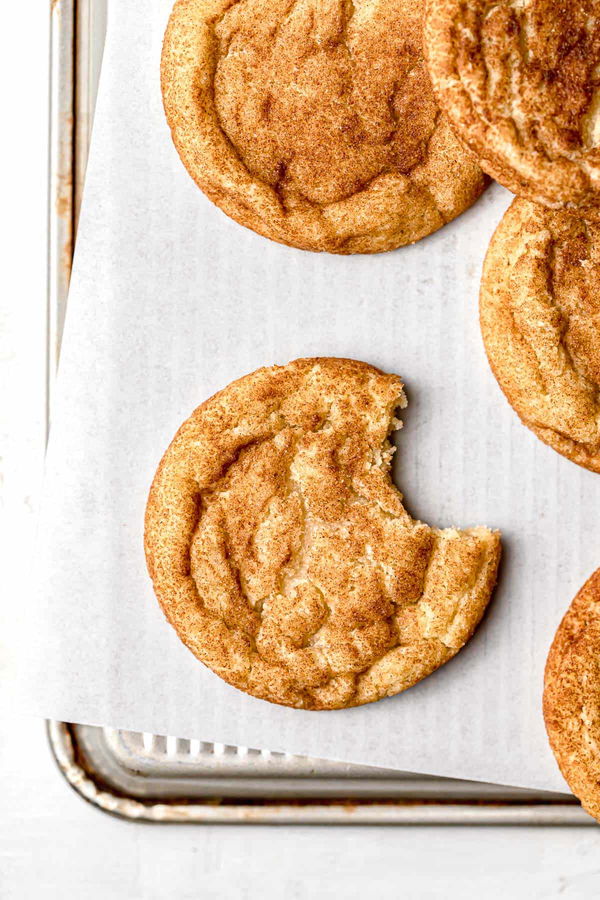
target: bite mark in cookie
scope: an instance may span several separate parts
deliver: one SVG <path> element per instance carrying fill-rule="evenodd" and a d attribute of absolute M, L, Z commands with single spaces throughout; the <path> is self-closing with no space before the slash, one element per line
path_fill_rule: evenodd
<path fill-rule="evenodd" d="M 406 404 L 400 379 L 357 361 L 325 358 L 298 360 L 285 366 L 261 369 L 233 383 L 198 408 L 182 426 L 165 455 L 155 476 L 147 506 L 145 543 L 149 572 L 165 615 L 194 654 L 229 683 L 260 698 L 295 707 L 329 710 L 366 703 L 407 689 L 457 653 L 477 626 L 493 589 L 500 552 L 499 535 L 485 528 L 436 530 L 409 517 L 389 476 L 393 449 L 387 437 L 399 425 L 394 412 Z"/>

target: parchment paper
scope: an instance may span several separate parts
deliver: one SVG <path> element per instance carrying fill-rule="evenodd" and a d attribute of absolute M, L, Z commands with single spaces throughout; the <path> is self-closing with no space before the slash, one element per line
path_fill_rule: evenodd
<path fill-rule="evenodd" d="M 40 591 L 27 572 L 27 588 L 17 604 L 23 625 L 17 698 L 23 711 L 55 718 L 302 753 L 416 771 L 549 789 L 565 788 L 545 738 L 541 709 L 543 666 L 552 635 L 572 596 L 600 561 L 596 535 L 600 504 L 600 478 L 561 458 L 522 426 L 504 399 L 486 363 L 478 325 L 477 297 L 481 266 L 487 243 L 511 197 L 495 184 L 471 210 L 437 234 L 411 247 L 383 255 L 340 258 L 281 247 L 233 223 L 201 194 L 183 168 L 172 145 L 163 114 L 159 86 L 159 56 L 171 0 L 111 0 L 108 39 L 55 404 L 36 562 Z M 504 552 L 499 585 L 482 626 L 457 658 L 408 692 L 367 707 L 337 712 L 304 712 L 270 705 L 233 690 L 194 659 L 162 618 L 145 569 L 142 541 L 143 508 L 155 467 L 177 427 L 195 406 L 231 380 L 260 366 L 307 355 L 335 355 L 359 358 L 404 376 L 409 400 L 394 475 L 412 514 L 435 526 L 486 524 L 503 530 Z"/>

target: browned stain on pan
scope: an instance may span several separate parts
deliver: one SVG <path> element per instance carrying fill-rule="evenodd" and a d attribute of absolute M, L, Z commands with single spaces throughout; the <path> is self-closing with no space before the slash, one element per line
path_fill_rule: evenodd
<path fill-rule="evenodd" d="M 69 281 L 71 272 L 73 252 L 73 180 L 71 171 L 64 173 L 58 173 L 54 203 L 56 215 L 63 223 L 66 233 L 60 253 L 60 269 L 65 281 Z"/>

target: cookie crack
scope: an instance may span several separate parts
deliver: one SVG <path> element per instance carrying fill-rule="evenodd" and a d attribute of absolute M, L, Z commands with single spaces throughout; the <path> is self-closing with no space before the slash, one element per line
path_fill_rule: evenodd
<path fill-rule="evenodd" d="M 220 61 L 228 56 L 233 39 L 239 30 L 232 32 L 225 47 L 221 49 L 222 40 L 217 36 L 217 29 L 233 7 L 245 0 L 234 0 L 220 16 L 210 22 L 213 43 L 218 50 L 214 55 L 211 77 L 211 101 L 217 125 L 234 157 L 249 175 L 271 191 L 283 216 L 289 217 L 296 209 L 284 191 L 289 167 L 294 155 L 283 157 L 279 162 L 276 180 L 272 183 L 250 167 L 236 144 L 229 136 L 226 123 L 219 112 L 216 101 L 215 75 Z M 348 237 L 339 238 L 326 212 L 338 204 L 358 197 L 388 174 L 399 174 L 409 179 L 413 172 L 423 165 L 432 138 L 438 126 L 440 112 L 437 108 L 431 129 L 424 140 L 417 159 L 410 165 L 404 168 L 392 163 L 384 163 L 375 174 L 361 181 L 357 187 L 329 202 L 321 202 L 311 199 L 295 185 L 291 188 L 293 196 L 319 215 L 320 221 L 331 239 L 340 247 L 358 238 L 371 236 L 374 229 L 358 230 Z M 338 39 L 331 46 L 342 46 L 351 65 L 346 84 L 346 91 L 349 96 L 355 95 L 355 59 L 348 33 L 356 11 L 353 0 L 340 0 L 342 14 Z M 387 138 L 381 141 L 382 146 L 393 141 L 401 124 L 394 108 L 394 98 L 413 71 L 424 65 L 423 59 L 411 62 L 401 81 L 397 79 L 387 100 L 387 107 L 394 126 Z M 447 218 L 442 212 L 428 184 L 420 182 L 416 185 L 439 215 L 442 224 L 446 224 Z M 292 0 L 271 34 L 274 39 L 278 38 L 281 30 L 289 21 L 299 0 Z M 360 119 L 362 128 L 367 135 L 371 129 L 371 124 L 357 105 L 353 104 L 354 113 Z M 315 23 L 314 10 L 310 11 L 313 29 Z M 315 44 L 314 52 L 322 52 L 323 48 Z"/>
<path fill-rule="evenodd" d="M 542 134 L 535 110 L 519 111 L 521 97 L 533 88 L 527 80 L 543 71 L 545 83 L 552 84 L 557 81 L 566 58 L 570 58 L 581 48 L 581 56 L 595 57 L 590 48 L 594 41 L 594 34 L 589 21 L 561 49 L 559 61 L 553 65 L 532 56 L 529 33 L 533 26 L 528 22 L 529 8 L 519 0 L 507 2 L 471 5 L 457 2 L 457 11 L 451 27 L 452 65 L 453 78 L 461 85 L 463 99 L 475 119 L 480 119 L 487 130 L 496 131 L 499 111 L 504 120 L 511 123 L 517 147 L 524 152 L 531 146 L 549 165 L 560 159 L 576 168 L 589 187 L 593 189 L 589 163 L 585 160 L 586 135 L 594 121 L 600 101 L 593 99 L 599 86 L 590 68 L 589 78 L 593 86 L 586 112 L 578 115 L 579 123 L 577 129 L 581 137 L 579 149 L 568 149 L 556 142 L 550 144 L 551 136 Z M 490 66 L 485 46 L 483 27 L 497 11 L 511 10 L 512 19 L 503 36 L 507 43 L 498 50 L 502 64 L 500 74 L 494 73 Z M 470 75 L 459 64 L 461 50 L 466 46 L 469 60 L 479 65 L 478 75 L 485 79 L 485 104 L 477 103 Z M 491 95 L 499 78 L 505 80 L 507 87 L 502 104 Z M 484 155 L 494 157 L 499 168 L 505 164 L 500 156 L 488 145 Z M 498 49 L 498 40 L 493 41 L 494 48 Z"/>
<path fill-rule="evenodd" d="M 600 386 L 591 381 L 582 370 L 579 363 L 569 348 L 566 338 L 569 320 L 571 315 L 560 302 L 558 298 L 559 293 L 556 283 L 556 275 L 557 265 L 556 260 L 558 240 L 552 235 L 549 245 L 549 251 L 547 255 L 548 285 L 548 296 L 551 304 L 566 324 L 559 332 L 559 343 L 571 368 L 584 387 L 593 395 L 597 413 L 600 412 Z M 589 260 L 591 245 L 588 224 L 583 220 L 584 233 L 586 239 L 587 257 Z M 600 433 L 600 421 L 596 421 L 596 428 Z"/>

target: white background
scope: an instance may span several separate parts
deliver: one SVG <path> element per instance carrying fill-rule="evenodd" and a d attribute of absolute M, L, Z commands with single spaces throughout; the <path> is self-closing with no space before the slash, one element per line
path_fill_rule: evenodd
<path fill-rule="evenodd" d="M 119 822 L 88 807 L 62 782 L 50 757 L 41 721 L 5 717 L 0 728 L 0 896 L 2 900 L 63 897 L 84 898 L 245 897 L 278 898 L 317 897 L 433 897 L 590 898 L 598 895 L 600 884 L 600 832 L 595 829 L 303 828 L 238 828 L 148 826 Z M 3 585 L 0 592 L 3 615 L 10 616 L 11 605 L 27 603 L 32 540 L 31 529 L 38 494 L 44 438 L 45 366 L 44 362 L 48 4 L 39 1 L 8 4 L 3 17 L 0 75 L 3 88 L 1 160 L 4 221 L 0 300 L 0 433 Z"/>

